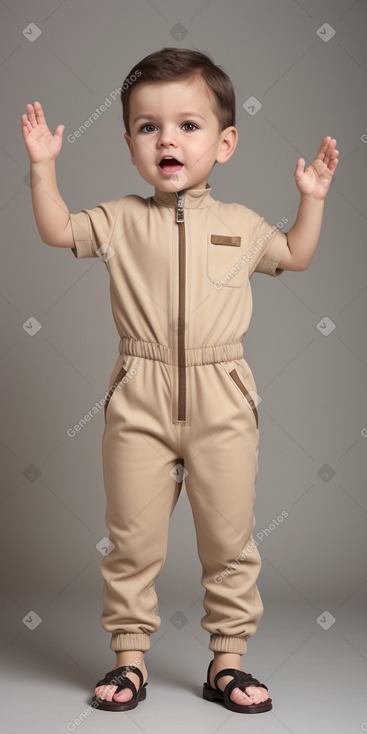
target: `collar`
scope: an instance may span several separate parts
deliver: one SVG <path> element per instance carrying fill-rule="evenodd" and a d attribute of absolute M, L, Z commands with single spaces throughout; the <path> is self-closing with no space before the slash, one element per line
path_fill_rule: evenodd
<path fill-rule="evenodd" d="M 211 195 L 212 189 L 208 182 L 205 189 L 184 189 L 179 192 L 165 192 L 160 190 L 155 187 L 155 193 L 151 198 L 156 204 L 173 208 L 177 208 L 178 197 L 178 193 L 184 193 L 184 209 L 189 208 L 202 208 L 210 206 L 215 202 Z"/>

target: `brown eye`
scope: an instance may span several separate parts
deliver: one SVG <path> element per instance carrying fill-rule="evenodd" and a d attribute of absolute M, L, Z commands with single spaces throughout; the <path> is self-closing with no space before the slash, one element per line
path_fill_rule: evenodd
<path fill-rule="evenodd" d="M 198 126 L 194 123 L 190 122 L 186 122 L 182 125 L 184 126 L 189 125 L 193 126 L 193 129 L 198 129 Z"/>

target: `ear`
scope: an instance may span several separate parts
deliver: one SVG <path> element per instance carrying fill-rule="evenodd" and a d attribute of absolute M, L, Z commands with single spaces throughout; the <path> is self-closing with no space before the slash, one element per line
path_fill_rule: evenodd
<path fill-rule="evenodd" d="M 134 156 L 133 146 L 132 143 L 131 136 L 130 136 L 126 133 L 125 132 L 124 137 L 125 139 L 129 148 L 131 156 L 131 160 L 134 165 L 135 165 Z"/>
<path fill-rule="evenodd" d="M 217 153 L 216 161 L 219 163 L 225 163 L 233 154 L 236 148 L 238 140 L 238 131 L 234 126 L 230 126 L 221 132 L 221 137 Z"/>

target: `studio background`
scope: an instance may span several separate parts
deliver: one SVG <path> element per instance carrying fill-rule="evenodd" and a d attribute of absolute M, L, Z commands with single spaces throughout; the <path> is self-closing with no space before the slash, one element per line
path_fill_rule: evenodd
<path fill-rule="evenodd" d="M 127 715 L 93 711 L 77 724 L 97 680 L 115 664 L 109 636 L 98 623 L 102 608 L 101 547 L 106 536 L 101 444 L 104 427 L 103 409 L 72 438 L 66 433 L 105 395 L 120 341 L 111 314 L 108 271 L 100 259 L 76 260 L 69 249 L 47 247 L 39 236 L 32 209 L 28 157 L 20 128 L 27 103 L 41 102 L 51 131 L 65 123 L 63 147 L 56 163 L 59 190 L 71 213 L 133 193 L 147 198 L 154 192 L 130 162 L 119 95 L 110 96 L 139 59 L 168 45 L 208 52 L 230 77 L 236 90 L 238 147 L 227 165 L 216 165 L 209 178 L 214 199 L 245 204 L 274 224 L 286 216 L 288 230 L 295 220 L 300 196 L 293 176 L 299 156 L 310 165 L 325 134 L 336 138 L 341 158 L 325 204 L 323 226 L 316 253 L 306 272 L 285 272 L 277 279 L 256 273 L 251 279 L 254 307 L 250 328 L 244 339 L 244 355 L 253 370 L 261 402 L 259 406 L 260 449 L 255 517 L 262 565 L 258 585 L 266 608 L 256 635 L 250 642 L 243 666 L 270 686 L 274 711 L 251 719 L 251 732 L 356 732 L 367 730 L 365 696 L 367 674 L 366 599 L 366 472 L 367 428 L 366 395 L 366 173 L 367 139 L 365 0 L 237 0 L 201 2 L 64 0 L 0 2 L 2 111 L 1 137 L 2 325 L 1 355 L 2 417 L 0 448 L 2 461 L 1 506 L 1 648 L 3 710 L 12 731 L 84 731 L 178 732 L 241 732 L 248 721 L 200 699 L 210 657 L 208 634 L 201 628 L 203 588 L 190 505 L 184 488 L 171 520 L 167 561 L 156 585 L 162 622 L 146 658 L 150 680 L 147 701 Z M 73 135 L 108 97 L 113 102 L 78 138 Z M 283 511 L 289 515 L 269 533 L 269 526 Z"/>

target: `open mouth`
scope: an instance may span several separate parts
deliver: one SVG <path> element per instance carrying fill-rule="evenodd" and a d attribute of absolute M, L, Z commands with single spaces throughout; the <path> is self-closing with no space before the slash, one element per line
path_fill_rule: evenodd
<path fill-rule="evenodd" d="M 173 173 L 181 169 L 183 165 L 180 161 L 173 157 L 165 157 L 160 161 L 159 166 L 162 170 L 169 173 Z"/>

